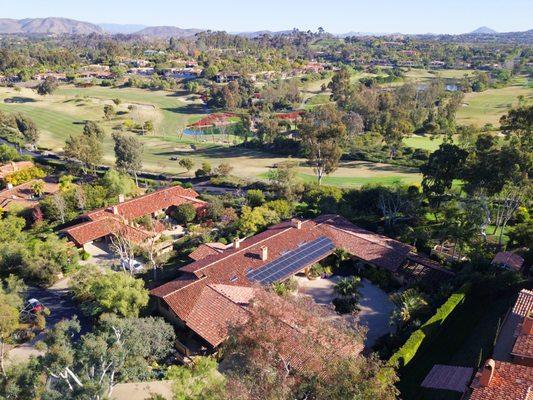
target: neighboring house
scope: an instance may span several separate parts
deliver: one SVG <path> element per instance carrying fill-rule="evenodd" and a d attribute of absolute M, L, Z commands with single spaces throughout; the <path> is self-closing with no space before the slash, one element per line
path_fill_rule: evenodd
<path fill-rule="evenodd" d="M 155 217 L 169 211 L 174 207 L 187 203 L 191 204 L 200 212 L 205 209 L 206 203 L 198 199 L 198 195 L 193 189 L 186 189 L 179 186 L 165 188 L 127 201 L 121 196 L 118 204 L 87 213 L 81 216 L 82 222 L 61 231 L 78 247 L 83 247 L 95 241 L 108 239 L 108 237 L 120 231 L 130 240 L 136 243 L 140 243 L 153 235 L 153 231 L 148 231 L 135 224 L 135 219 L 148 215 Z M 164 226 L 156 222 L 153 230 L 157 233 L 164 231 Z"/>
<path fill-rule="evenodd" d="M 514 306 L 507 314 L 497 339 L 492 359 L 487 360 L 483 368 L 478 372 L 471 385 L 472 391 L 469 400 L 530 400 L 533 395 L 533 291 L 523 289 L 519 294 Z"/>
<path fill-rule="evenodd" d="M 438 268 L 437 272 L 449 276 L 443 268 L 416 254 L 411 246 L 356 226 L 340 216 L 325 215 L 312 220 L 293 220 L 280 223 L 254 236 L 241 240 L 235 239 L 233 245 L 223 248 L 221 244 L 207 244 L 200 247 L 190 255 L 196 261 L 181 268 L 182 276 L 151 291 L 151 295 L 156 299 L 159 312 L 175 324 L 182 328 L 184 343 L 179 349 L 188 356 L 196 347 L 211 351 L 225 340 L 228 334 L 228 325 L 240 322 L 246 317 L 246 309 L 252 297 L 251 288 L 255 285 L 267 286 L 275 282 L 279 282 L 307 269 L 333 253 L 336 248 L 342 248 L 354 258 L 376 267 L 385 269 L 399 275 L 405 266 L 414 265 L 431 269 Z"/>
<path fill-rule="evenodd" d="M 507 252 L 501 252 L 497 253 L 491 263 L 492 264 L 512 271 L 519 272 L 522 270 L 524 263 L 524 259 L 517 254 L 511 252 L 505 251 Z"/>
<path fill-rule="evenodd" d="M 12 161 L 8 163 L 0 166 L 0 180 L 4 180 L 6 177 L 15 172 L 33 167 L 34 167 L 34 163 L 31 161 L 20 161 L 16 162 Z"/>
<path fill-rule="evenodd" d="M 0 208 L 7 210 L 15 208 L 24 209 L 28 209 L 35 208 L 39 203 L 40 199 L 46 196 L 56 194 L 59 190 L 59 186 L 57 182 L 51 178 L 44 178 L 43 193 L 41 197 L 36 197 L 32 188 L 37 179 L 31 180 L 23 184 L 14 187 L 8 183 L 8 187 L 0 192 Z"/>

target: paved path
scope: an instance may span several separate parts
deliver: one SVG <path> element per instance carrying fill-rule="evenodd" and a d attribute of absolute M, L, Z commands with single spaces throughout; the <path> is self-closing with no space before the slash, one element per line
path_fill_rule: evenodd
<path fill-rule="evenodd" d="M 364 278 L 360 289 L 361 297 L 359 306 L 361 311 L 355 316 L 354 320 L 360 324 L 366 326 L 368 330 L 365 341 L 365 346 L 370 349 L 379 337 L 392 331 L 392 327 L 389 324 L 389 319 L 394 307 L 387 294 L 378 287 L 374 285 Z M 336 296 L 334 292 L 334 286 L 342 278 L 338 276 L 332 276 L 331 278 L 310 280 L 304 277 L 296 277 L 298 284 L 300 293 L 311 296 L 317 304 L 326 305 L 330 305 L 332 301 Z M 344 318 L 353 318 L 349 314 Z"/>
<path fill-rule="evenodd" d="M 148 381 L 150 382 L 126 383 L 119 383 L 114 389 L 111 398 L 115 400 L 143 400 L 148 398 L 152 394 L 160 394 L 166 399 L 170 400 L 173 398 L 172 393 L 172 381 Z"/>
<path fill-rule="evenodd" d="M 361 299 L 359 305 L 360 311 L 357 315 L 356 319 L 360 324 L 368 327 L 368 330 L 365 342 L 365 346 L 368 348 L 372 347 L 380 336 L 393 331 L 393 327 L 390 326 L 389 322 L 390 316 L 394 309 L 394 305 L 390 300 L 387 294 L 382 290 L 365 279 L 363 279 L 361 289 L 360 287 Z"/>
<path fill-rule="evenodd" d="M 90 322 L 81 312 L 68 290 L 68 277 L 58 282 L 50 288 L 27 287 L 26 298 L 36 298 L 45 306 L 49 309 L 51 313 L 46 319 L 46 327 L 50 328 L 59 322 L 64 319 L 69 319 L 76 315 L 81 325 L 81 335 L 90 329 Z M 38 341 L 43 339 L 43 333 L 35 337 L 32 341 L 23 344 L 14 348 L 9 351 L 9 363 L 17 363 L 29 361 L 30 356 L 36 356 L 42 353 L 35 349 L 35 345 Z"/>

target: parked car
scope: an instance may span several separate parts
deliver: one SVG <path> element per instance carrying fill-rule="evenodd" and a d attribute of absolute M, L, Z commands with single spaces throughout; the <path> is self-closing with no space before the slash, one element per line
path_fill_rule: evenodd
<path fill-rule="evenodd" d="M 124 258 L 126 259 L 121 259 L 121 267 L 126 270 L 131 271 L 135 273 L 144 271 L 144 266 L 138 261 L 132 258 Z"/>

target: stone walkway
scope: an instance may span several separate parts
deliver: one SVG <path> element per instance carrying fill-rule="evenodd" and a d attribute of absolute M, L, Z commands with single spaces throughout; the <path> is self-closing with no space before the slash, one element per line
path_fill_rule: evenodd
<path fill-rule="evenodd" d="M 381 336 L 392 331 L 392 327 L 389 324 L 389 319 L 394 307 L 387 294 L 382 290 L 364 278 L 360 288 L 361 298 L 359 306 L 361 311 L 354 317 L 348 315 L 344 318 L 352 318 L 360 324 L 366 326 L 368 330 L 365 341 L 365 347 L 369 348 L 373 346 L 377 339 Z M 297 276 L 298 285 L 300 294 L 311 296 L 317 304 L 326 305 L 330 305 L 332 301 L 336 296 L 334 292 L 334 286 L 342 278 L 338 276 L 333 276 L 329 278 L 310 280 L 304 277 Z"/>

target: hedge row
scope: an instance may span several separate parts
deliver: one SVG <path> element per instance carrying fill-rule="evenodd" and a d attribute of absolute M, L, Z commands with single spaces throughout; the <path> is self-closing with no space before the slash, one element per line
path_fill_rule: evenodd
<path fill-rule="evenodd" d="M 453 293 L 443 305 L 437 309 L 436 313 L 431 318 L 412 334 L 402 347 L 389 359 L 389 365 L 395 366 L 397 365 L 401 367 L 407 365 L 413 358 L 421 346 L 426 343 L 437 333 L 444 322 L 450 316 L 457 306 L 463 303 L 470 288 L 470 284 L 464 284 L 457 292 Z"/>

